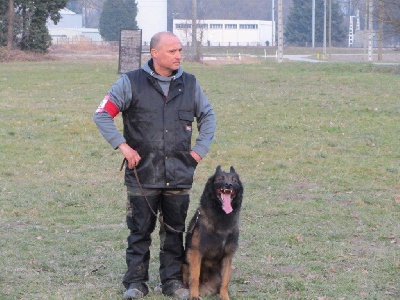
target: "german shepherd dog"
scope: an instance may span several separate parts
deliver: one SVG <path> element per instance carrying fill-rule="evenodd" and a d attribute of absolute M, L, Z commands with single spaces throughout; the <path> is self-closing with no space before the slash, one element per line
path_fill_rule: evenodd
<path fill-rule="evenodd" d="M 185 286 L 189 288 L 190 296 L 190 300 L 199 300 L 201 296 L 206 296 L 219 293 L 220 299 L 225 300 L 229 300 L 228 287 L 230 279 L 232 260 L 235 252 L 238 247 L 239 227 L 239 218 L 243 194 L 243 187 L 238 175 L 232 166 L 229 172 L 223 171 L 219 165 L 214 175 L 209 178 L 206 184 L 200 200 L 199 208 L 191 220 L 188 227 L 189 231 L 186 236 L 185 257 L 185 261 L 183 265 L 183 274 Z"/>

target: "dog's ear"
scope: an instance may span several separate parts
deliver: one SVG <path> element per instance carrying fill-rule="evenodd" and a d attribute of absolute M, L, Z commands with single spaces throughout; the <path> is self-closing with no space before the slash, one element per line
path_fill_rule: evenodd
<path fill-rule="evenodd" d="M 233 166 L 231 166 L 230 169 L 230 173 L 236 173 L 236 172 Z"/>
<path fill-rule="evenodd" d="M 222 172 L 221 167 L 219 164 L 216 169 L 216 173 Z"/>

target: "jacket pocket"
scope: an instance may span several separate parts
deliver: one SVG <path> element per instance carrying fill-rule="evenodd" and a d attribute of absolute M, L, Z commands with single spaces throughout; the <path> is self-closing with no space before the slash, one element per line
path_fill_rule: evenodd
<path fill-rule="evenodd" d="M 176 180 L 177 186 L 187 186 L 192 185 L 193 181 L 193 177 L 195 170 L 197 166 L 197 161 L 191 156 L 189 152 L 185 151 L 179 151 L 176 155 L 176 159 L 174 169 L 174 179 Z"/>
<path fill-rule="evenodd" d="M 192 111 L 188 111 L 180 110 L 178 112 L 179 119 L 182 121 L 184 121 L 192 123 L 194 120 L 194 113 Z"/>

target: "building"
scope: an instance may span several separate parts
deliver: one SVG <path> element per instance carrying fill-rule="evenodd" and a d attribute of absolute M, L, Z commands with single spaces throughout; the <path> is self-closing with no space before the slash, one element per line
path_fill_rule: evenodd
<path fill-rule="evenodd" d="M 257 20 L 199 20 L 197 26 L 197 39 L 205 46 L 274 46 L 275 26 L 273 21 Z M 173 31 L 181 40 L 183 45 L 191 45 L 192 39 L 192 20 L 178 19 L 173 19 Z"/>
<path fill-rule="evenodd" d="M 136 20 L 139 28 L 142 30 L 142 45 L 149 45 L 151 38 L 155 33 L 163 31 L 167 31 L 167 0 L 137 0 L 138 11 Z"/>
<path fill-rule="evenodd" d="M 103 41 L 98 29 L 96 28 L 49 28 L 49 33 L 52 39 L 52 44 L 67 43 L 74 43 L 81 40 L 85 40 L 93 42 L 99 42 Z"/>
<path fill-rule="evenodd" d="M 54 28 L 82 28 L 83 21 L 82 16 L 82 14 L 77 14 L 74 12 L 68 9 L 64 8 L 59 11 L 61 18 L 57 24 L 53 24 L 55 23 L 49 18 L 46 23 L 46 24 L 49 29 Z"/>
<path fill-rule="evenodd" d="M 102 38 L 97 28 L 83 28 L 83 21 L 82 14 L 77 14 L 65 8 L 60 11 L 61 19 L 56 25 L 49 17 L 46 24 L 50 35 L 52 39 L 52 43 L 54 44 L 66 42 L 72 42 L 77 41 L 81 39 L 86 39 L 95 42 L 101 42 Z"/>

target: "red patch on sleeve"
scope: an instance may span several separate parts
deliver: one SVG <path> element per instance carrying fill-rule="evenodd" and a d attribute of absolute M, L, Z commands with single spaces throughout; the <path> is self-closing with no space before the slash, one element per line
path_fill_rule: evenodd
<path fill-rule="evenodd" d="M 102 101 L 96 111 L 96 115 L 97 113 L 101 113 L 104 111 L 108 112 L 113 119 L 119 113 L 119 109 L 116 105 L 116 104 L 111 101 L 110 100 L 110 96 L 111 95 L 107 94 Z"/>
<path fill-rule="evenodd" d="M 113 101 L 108 100 L 105 105 L 104 108 L 104 110 L 108 112 L 111 116 L 113 119 L 117 114 L 118 116 L 119 110 L 115 103 L 111 102 Z"/>

